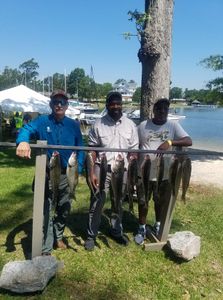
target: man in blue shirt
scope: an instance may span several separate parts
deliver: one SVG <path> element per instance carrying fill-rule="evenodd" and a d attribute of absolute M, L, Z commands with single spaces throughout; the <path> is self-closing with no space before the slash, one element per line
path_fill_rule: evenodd
<path fill-rule="evenodd" d="M 49 115 L 43 115 L 25 125 L 21 130 L 16 141 L 17 145 L 16 154 L 20 157 L 27 158 L 31 158 L 31 150 L 29 142 L 31 136 L 39 140 L 46 140 L 49 145 L 83 146 L 83 143 L 79 123 L 72 119 L 65 116 L 66 111 L 68 107 L 68 98 L 66 94 L 63 90 L 56 90 L 51 95 L 50 107 L 53 112 Z M 54 243 L 57 248 L 66 249 L 66 245 L 62 239 L 66 223 L 71 207 L 72 200 L 70 196 L 70 192 L 66 172 L 68 160 L 73 150 L 63 150 L 58 150 L 60 155 L 61 173 L 59 187 L 59 196 L 57 201 L 55 216 L 51 216 L 52 198 L 51 184 L 48 173 L 46 177 L 47 179 L 44 206 L 44 238 L 42 250 L 42 255 L 50 255 L 53 248 Z M 84 151 L 77 151 L 78 167 L 78 172 L 81 173 L 84 161 Z M 49 161 L 54 151 L 54 149 L 48 149 L 47 153 Z"/>

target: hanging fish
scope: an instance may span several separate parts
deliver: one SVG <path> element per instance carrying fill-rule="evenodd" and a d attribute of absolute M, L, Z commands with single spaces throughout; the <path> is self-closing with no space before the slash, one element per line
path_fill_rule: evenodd
<path fill-rule="evenodd" d="M 157 158 L 157 193 L 159 193 L 160 187 L 161 184 L 163 180 L 164 170 L 164 159 L 163 155 L 159 156 Z"/>
<path fill-rule="evenodd" d="M 132 213 L 134 211 L 133 206 L 133 197 L 135 190 L 136 185 L 137 187 L 138 175 L 138 168 L 137 159 L 135 158 L 130 158 L 129 161 L 128 169 L 127 174 L 127 187 L 129 203 L 129 209 Z"/>
<path fill-rule="evenodd" d="M 141 165 L 141 169 L 142 179 L 143 186 L 145 198 L 146 201 L 148 201 L 149 195 L 149 190 L 150 178 L 151 164 L 151 160 L 149 154 L 145 155 L 144 159 Z"/>
<path fill-rule="evenodd" d="M 89 151 L 86 156 L 85 164 L 86 170 L 86 180 L 89 187 L 92 193 L 95 193 L 96 189 L 95 188 L 92 184 L 91 179 L 91 175 L 93 174 L 94 170 L 94 163 L 93 156 L 92 152 Z"/>
<path fill-rule="evenodd" d="M 104 153 L 103 152 L 100 156 L 100 173 L 99 188 L 100 194 L 105 188 L 105 183 L 107 172 L 108 167 L 107 162 L 106 154 Z"/>
<path fill-rule="evenodd" d="M 59 189 L 60 178 L 61 172 L 61 167 L 60 156 L 59 152 L 55 151 L 54 151 L 50 159 L 49 165 L 50 181 L 52 192 L 52 202 L 54 207 L 56 207 L 58 199 Z"/>
<path fill-rule="evenodd" d="M 121 205 L 119 205 L 122 199 L 123 195 L 122 189 L 123 187 L 124 168 L 124 158 L 122 154 L 118 154 L 112 164 L 111 169 L 111 183 L 114 199 L 114 210 L 117 211 L 120 206 Z"/>
<path fill-rule="evenodd" d="M 73 151 L 69 158 L 67 166 L 66 171 L 67 178 L 70 190 L 70 196 L 74 196 L 75 200 L 76 199 L 75 194 L 75 190 L 78 183 L 78 165 L 77 154 L 74 152 Z"/>
<path fill-rule="evenodd" d="M 181 198 L 184 202 L 185 204 L 186 200 L 186 193 L 189 186 L 191 174 L 192 168 L 191 159 L 189 157 L 185 157 L 183 160 L 182 165 L 182 194 Z"/>

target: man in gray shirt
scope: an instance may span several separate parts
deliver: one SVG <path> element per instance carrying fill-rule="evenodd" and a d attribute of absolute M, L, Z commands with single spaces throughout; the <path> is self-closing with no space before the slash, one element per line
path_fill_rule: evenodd
<path fill-rule="evenodd" d="M 114 197 L 114 191 L 112 187 L 112 167 L 118 155 L 122 158 L 124 172 L 121 199 L 117 200 L 116 206 L 112 205 L 111 224 L 111 235 L 119 244 L 126 245 L 128 244 L 128 238 L 123 234 L 122 221 L 122 202 L 125 196 L 128 160 L 133 158 L 137 154 L 123 152 L 118 154 L 117 152 L 105 152 L 107 164 L 107 172 L 105 178 L 105 183 L 102 191 L 98 192 L 98 187 L 100 179 L 100 158 L 104 148 L 131 149 L 138 149 L 138 135 L 136 125 L 129 119 L 122 114 L 122 95 L 118 92 L 111 92 L 107 95 L 106 104 L 107 114 L 100 119 L 98 119 L 92 127 L 89 133 L 89 146 L 100 147 L 103 149 L 99 154 L 94 151 L 90 152 L 93 162 L 93 170 L 89 177 L 90 185 L 94 188 L 91 191 L 91 195 L 87 233 L 88 235 L 85 245 L 85 250 L 93 250 L 95 245 L 95 241 L 101 221 L 101 215 L 106 196 L 106 195 L 110 190 L 110 197 L 113 205 Z"/>
<path fill-rule="evenodd" d="M 177 146 L 179 147 L 192 145 L 192 141 L 188 134 L 184 130 L 178 122 L 167 120 L 170 101 L 165 98 L 160 98 L 154 105 L 153 111 L 154 115 L 153 119 L 146 120 L 140 123 L 138 127 L 139 141 L 140 149 L 147 150 L 172 150 L 172 146 Z M 139 226 L 138 233 L 135 237 L 135 242 L 140 245 L 143 244 L 146 236 L 146 220 L 148 212 L 148 203 L 152 194 L 153 196 L 155 211 L 155 215 L 156 221 L 154 225 L 154 231 L 156 235 L 159 232 L 163 203 L 165 196 L 160 197 L 157 186 L 158 173 L 158 167 L 157 167 L 160 156 L 150 153 L 149 156 L 151 163 L 149 178 L 150 181 L 148 194 L 146 200 L 142 180 L 139 180 L 138 193 Z M 163 155 L 164 169 L 162 180 L 163 182 L 168 184 L 169 174 L 169 170 L 172 156 L 168 154 Z M 142 167 L 143 162 L 146 157 L 146 153 L 140 154 L 139 171 L 139 176 L 142 171 Z"/>

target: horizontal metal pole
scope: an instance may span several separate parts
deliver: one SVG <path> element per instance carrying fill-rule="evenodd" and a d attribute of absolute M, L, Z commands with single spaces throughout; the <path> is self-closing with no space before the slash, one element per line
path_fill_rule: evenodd
<path fill-rule="evenodd" d="M 159 150 L 150 150 L 134 149 L 130 149 L 108 148 L 98 147 L 80 146 L 76 146 L 54 145 L 46 145 L 34 144 L 30 144 L 31 149 L 32 148 L 42 149 L 69 150 L 74 150 L 89 151 L 110 152 L 124 152 L 139 153 L 143 153 L 164 154 L 173 154 L 186 155 L 184 154 L 191 155 L 197 155 L 218 156 L 223 156 L 223 152 L 204 150 L 191 148 L 187 148 L 187 150 L 186 151 L 182 150 L 183 151 L 175 150 L 165 150 L 167 151 Z M 16 143 L 2 142 L 0 142 L 0 148 L 3 147 L 17 147 Z"/>

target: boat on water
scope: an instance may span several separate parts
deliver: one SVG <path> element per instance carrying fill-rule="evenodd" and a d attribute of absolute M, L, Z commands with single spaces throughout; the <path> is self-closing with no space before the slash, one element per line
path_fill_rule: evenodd
<path fill-rule="evenodd" d="M 138 124 L 140 121 L 140 110 L 138 109 L 131 112 L 126 115 L 136 123 Z M 183 119 L 187 117 L 183 115 L 179 115 L 174 113 L 168 113 L 168 120 L 179 121 L 181 119 Z"/>
<path fill-rule="evenodd" d="M 99 118 L 100 118 L 106 114 L 106 109 L 105 109 L 100 113 L 92 114 L 88 116 L 84 115 L 81 116 L 80 120 L 83 124 L 87 125 L 91 125 L 94 124 L 95 120 Z M 140 120 L 140 111 L 141 110 L 137 109 L 130 112 L 126 111 L 127 112 L 123 111 L 124 116 L 125 115 L 132 120 L 137 124 L 139 124 Z M 168 116 L 168 120 L 178 121 L 181 119 L 187 118 L 186 117 L 186 116 L 173 113 L 169 113 Z"/>
<path fill-rule="evenodd" d="M 94 106 L 90 103 L 81 102 L 77 100 L 71 99 L 69 99 L 69 105 L 66 114 L 69 117 L 73 119 L 76 119 L 84 122 L 85 119 L 86 121 L 85 123 L 87 124 L 87 120 L 89 120 L 94 119 L 96 114 L 98 114 L 98 107 Z"/>
<path fill-rule="evenodd" d="M 71 99 L 69 99 L 69 105 L 73 108 L 77 109 L 81 111 L 81 113 L 90 114 L 92 114 L 98 112 L 98 107 L 95 106 L 89 103 L 81 102 L 77 100 Z"/>

